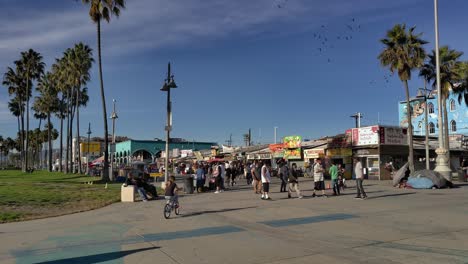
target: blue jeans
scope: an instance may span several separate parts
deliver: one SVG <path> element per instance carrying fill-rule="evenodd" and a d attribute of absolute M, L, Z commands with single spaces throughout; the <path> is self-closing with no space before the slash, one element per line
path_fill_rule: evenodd
<path fill-rule="evenodd" d="M 147 195 L 146 197 L 146 193 L 143 187 L 136 187 L 136 189 L 138 193 L 142 200 L 148 200 Z"/>
<path fill-rule="evenodd" d="M 340 192 L 340 191 L 338 183 L 338 179 L 333 179 L 332 178 L 331 183 L 333 190 L 334 194 L 338 194 L 339 196 Z"/>
<path fill-rule="evenodd" d="M 175 196 L 165 196 L 166 202 L 167 204 L 172 203 L 173 205 L 178 204 L 178 195 L 173 195 Z"/>

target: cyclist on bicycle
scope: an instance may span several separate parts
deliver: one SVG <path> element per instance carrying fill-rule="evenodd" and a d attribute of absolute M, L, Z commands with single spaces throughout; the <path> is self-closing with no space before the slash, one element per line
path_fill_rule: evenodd
<path fill-rule="evenodd" d="M 165 199 L 169 202 L 178 207 L 178 198 L 177 191 L 179 191 L 180 190 L 175 182 L 175 178 L 174 176 L 170 176 L 168 182 L 166 182 L 165 195 Z"/>

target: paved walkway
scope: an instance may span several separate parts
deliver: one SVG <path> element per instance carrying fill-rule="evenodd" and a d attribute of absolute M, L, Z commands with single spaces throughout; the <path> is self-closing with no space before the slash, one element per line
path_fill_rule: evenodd
<path fill-rule="evenodd" d="M 168 220 L 163 217 L 163 201 L 159 200 L 145 203 L 119 203 L 97 210 L 54 218 L 0 225 L 0 263 L 47 263 L 51 264 L 76 263 L 305 263 L 468 263 L 468 186 L 444 190 L 405 190 L 392 188 L 389 182 L 379 182 L 365 181 L 365 187 L 369 196 L 368 200 L 355 200 L 353 185 L 341 197 L 311 198 L 312 182 L 302 178 L 301 186 L 306 197 L 302 199 L 287 199 L 286 194 L 278 192 L 279 184 L 272 185 L 272 201 L 264 201 L 247 186 L 241 185 L 221 194 L 209 193 L 185 196 L 180 199 L 182 215 Z"/>

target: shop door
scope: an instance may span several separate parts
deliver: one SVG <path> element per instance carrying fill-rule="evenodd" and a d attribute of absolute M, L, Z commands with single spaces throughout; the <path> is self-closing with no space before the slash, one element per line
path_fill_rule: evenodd
<path fill-rule="evenodd" d="M 380 174 L 379 157 L 377 156 L 375 157 L 367 157 L 366 172 L 367 179 L 374 180 L 379 180 L 380 178 Z"/>

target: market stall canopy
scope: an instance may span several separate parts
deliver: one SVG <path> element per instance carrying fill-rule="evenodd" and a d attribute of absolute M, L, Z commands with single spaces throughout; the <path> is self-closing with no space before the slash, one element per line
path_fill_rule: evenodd
<path fill-rule="evenodd" d="M 102 164 L 104 160 L 104 156 L 102 156 L 92 161 L 91 164 L 93 166 L 101 165 Z"/>
<path fill-rule="evenodd" d="M 224 162 L 225 161 L 224 158 L 214 158 L 207 161 L 210 163 L 217 162 Z"/>

